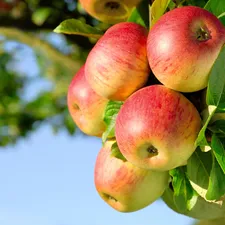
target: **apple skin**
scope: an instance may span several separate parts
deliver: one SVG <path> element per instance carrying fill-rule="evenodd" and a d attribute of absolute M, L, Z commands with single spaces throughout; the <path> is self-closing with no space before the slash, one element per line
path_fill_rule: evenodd
<path fill-rule="evenodd" d="M 108 102 L 108 100 L 96 94 L 92 89 L 86 80 L 84 72 L 85 72 L 85 67 L 84 64 L 73 78 L 69 86 L 67 97 L 67 103 L 70 114 L 76 124 L 84 133 L 88 135 L 100 137 L 105 130 L 105 124 L 103 120 L 103 116 L 105 108 Z"/>
<path fill-rule="evenodd" d="M 218 204 L 213 202 L 209 202 L 205 201 L 202 197 L 199 196 L 195 205 L 190 211 L 186 211 L 184 212 L 179 209 L 175 204 L 173 200 L 173 191 L 168 187 L 165 191 L 162 196 L 162 200 L 166 203 L 167 206 L 176 212 L 196 219 L 203 220 L 210 220 L 222 217 L 224 217 L 225 213 L 225 203 L 223 202 L 222 206 L 218 205 Z"/>
<path fill-rule="evenodd" d="M 82 0 L 78 1 L 80 2 L 82 6 L 87 12 L 89 14 L 95 18 L 103 22 L 105 22 L 111 24 L 117 23 L 119 22 L 126 21 L 130 14 L 132 9 L 142 1 L 140 0 Z"/>
<path fill-rule="evenodd" d="M 193 6 L 186 6 L 174 9 L 164 14 L 156 23 L 149 32 L 147 44 L 147 51 L 150 67 L 159 81 L 166 86 L 174 90 L 182 92 L 194 92 L 205 88 L 208 83 L 209 73 L 225 41 L 225 29 L 222 23 L 211 13 L 201 8 Z M 200 30 L 202 27 L 203 31 Z"/>
<path fill-rule="evenodd" d="M 201 127 L 201 119 L 197 110 L 189 100 L 180 93 L 170 89 L 162 85 L 152 85 L 140 89 L 129 97 L 122 106 L 116 119 L 115 132 L 117 142 L 120 150 L 126 159 L 135 165 L 142 168 L 163 171 L 172 169 L 182 165 L 186 164 L 187 160 L 195 150 L 195 146 L 194 144 Z"/>
<path fill-rule="evenodd" d="M 111 156 L 111 146 L 115 141 L 111 140 L 107 141 L 98 154 L 95 166 L 94 178 L 96 189 L 99 194 L 104 201 L 113 208 L 118 211 L 123 212 L 131 212 L 139 210 L 149 205 L 158 199 L 163 193 L 169 182 L 169 176 L 168 172 L 157 172 L 149 170 L 142 169 L 135 166 L 128 161 L 124 161 L 113 156 Z"/>
<path fill-rule="evenodd" d="M 116 100 L 123 101 L 134 92 L 144 86 L 147 81 L 150 71 L 147 58 L 146 41 L 147 43 L 147 31 L 145 28 L 138 24 L 130 22 L 123 22 L 110 27 L 98 41 L 89 54 L 86 61 L 85 72 L 86 78 L 89 83 L 95 92 L 104 97 L 111 100 Z"/>

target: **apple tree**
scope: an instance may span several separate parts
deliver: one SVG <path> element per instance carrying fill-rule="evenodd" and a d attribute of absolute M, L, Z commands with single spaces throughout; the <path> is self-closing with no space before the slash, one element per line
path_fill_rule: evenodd
<path fill-rule="evenodd" d="M 54 34 L 53 31 L 58 25 L 62 21 L 69 18 L 75 18 L 79 20 L 86 21 L 92 25 L 98 23 L 84 11 L 76 1 L 71 2 L 65 1 L 19 0 L 0 1 L 0 80 L 0 145 L 1 147 L 17 143 L 19 139 L 24 138 L 44 124 L 49 124 L 55 132 L 65 129 L 69 134 L 73 135 L 77 129 L 68 113 L 66 98 L 67 89 L 72 77 L 78 70 L 83 63 L 89 51 L 93 47 L 93 42 L 86 38 L 79 36 L 67 36 L 60 34 Z M 40 88 L 40 86 L 46 86 L 47 83 L 48 88 Z M 32 65 L 27 65 L 31 61 Z"/>

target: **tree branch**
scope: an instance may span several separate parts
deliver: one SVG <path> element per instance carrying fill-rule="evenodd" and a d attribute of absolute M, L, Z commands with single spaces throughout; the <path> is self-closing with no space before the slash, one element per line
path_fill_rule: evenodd
<path fill-rule="evenodd" d="M 47 53 L 47 54 L 51 60 L 52 60 L 56 63 L 64 66 L 67 70 L 72 71 L 73 71 L 73 73 L 77 72 L 83 63 L 83 62 L 77 60 L 73 60 L 69 57 L 63 54 L 45 42 L 34 36 L 14 28 L 10 28 L 0 27 L 0 34 L 1 34 L 9 39 L 19 41 L 17 42 L 23 43 L 39 51 L 41 50 L 43 53 Z"/>

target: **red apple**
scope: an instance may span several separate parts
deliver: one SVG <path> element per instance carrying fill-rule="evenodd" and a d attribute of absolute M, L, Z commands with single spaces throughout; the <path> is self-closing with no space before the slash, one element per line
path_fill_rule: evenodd
<path fill-rule="evenodd" d="M 209 73 L 221 49 L 225 42 L 225 29 L 221 22 L 212 14 L 206 10 L 195 6 L 184 6 L 186 7 L 177 8 L 168 12 L 162 16 L 152 28 L 149 33 L 147 44 L 147 53 L 150 66 L 154 74 L 161 83 L 170 88 L 182 92 L 194 92 L 202 89 L 207 86 L 208 82 Z"/>
<path fill-rule="evenodd" d="M 101 21 L 108 23 L 116 23 L 124 21 L 128 18 L 131 12 L 131 10 L 142 0 L 80 0 L 80 2 L 84 9 L 92 16 Z"/>
<path fill-rule="evenodd" d="M 142 168 L 163 171 L 172 169 L 179 166 L 184 165 L 196 148 L 194 144 L 201 127 L 201 119 L 197 110 L 189 100 L 180 93 L 172 90 L 162 85 L 153 85 L 141 89 L 136 92 L 127 99 L 121 108 L 116 119 L 115 133 L 119 148 L 126 159 L 135 165 Z"/>
<path fill-rule="evenodd" d="M 166 187 L 168 186 L 169 178 L 168 172 L 155 172 L 148 170 L 142 169 L 135 166 L 129 162 L 111 156 L 111 146 L 116 141 L 107 141 L 103 147 L 100 151 L 97 158 L 95 166 L 95 175 L 94 173 L 95 185 L 97 190 L 102 199 L 115 209 L 122 212 L 130 212 L 139 210 L 147 206 L 158 199 L 163 193 Z"/>
<path fill-rule="evenodd" d="M 149 73 L 149 68 L 146 49 L 147 31 L 144 27 L 135 23 L 128 22 L 124 22 L 115 25 L 108 29 L 106 33 L 103 36 L 96 44 L 89 54 L 86 61 L 85 74 L 88 81 L 95 92 L 104 97 L 113 100 L 124 100 L 131 94 L 143 86 L 144 86 L 147 81 Z"/>
<path fill-rule="evenodd" d="M 74 121 L 79 128 L 85 133 L 92 136 L 101 136 L 105 129 L 105 124 L 103 120 L 103 116 L 105 108 L 108 102 L 108 100 L 96 94 L 92 89 L 86 80 L 85 76 L 84 71 L 85 66 L 82 66 L 78 72 L 73 78 L 68 90 L 67 100 L 68 104 L 68 108 L 71 115 Z"/>

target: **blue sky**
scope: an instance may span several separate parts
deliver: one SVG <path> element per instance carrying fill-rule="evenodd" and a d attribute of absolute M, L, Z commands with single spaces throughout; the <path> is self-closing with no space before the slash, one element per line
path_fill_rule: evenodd
<path fill-rule="evenodd" d="M 178 214 L 169 209 L 163 202 L 159 200 L 146 208 L 134 213 L 119 213 L 106 204 L 99 196 L 95 189 L 93 173 L 96 157 L 101 147 L 101 139 L 79 135 L 71 137 L 64 132 L 54 135 L 50 127 L 45 125 L 26 139 L 20 140 L 16 146 L 1 149 L 0 154 L 0 224 L 5 225 L 100 225 L 191 225 L 193 221 L 189 218 Z M 31 76 L 35 75 L 37 69 L 31 50 L 25 49 L 17 58 L 16 68 Z M 40 91 L 41 88 L 50 88 L 49 84 L 41 82 L 27 88 L 30 98 Z M 8 50 L 13 49 L 13 43 L 8 45 Z"/>

